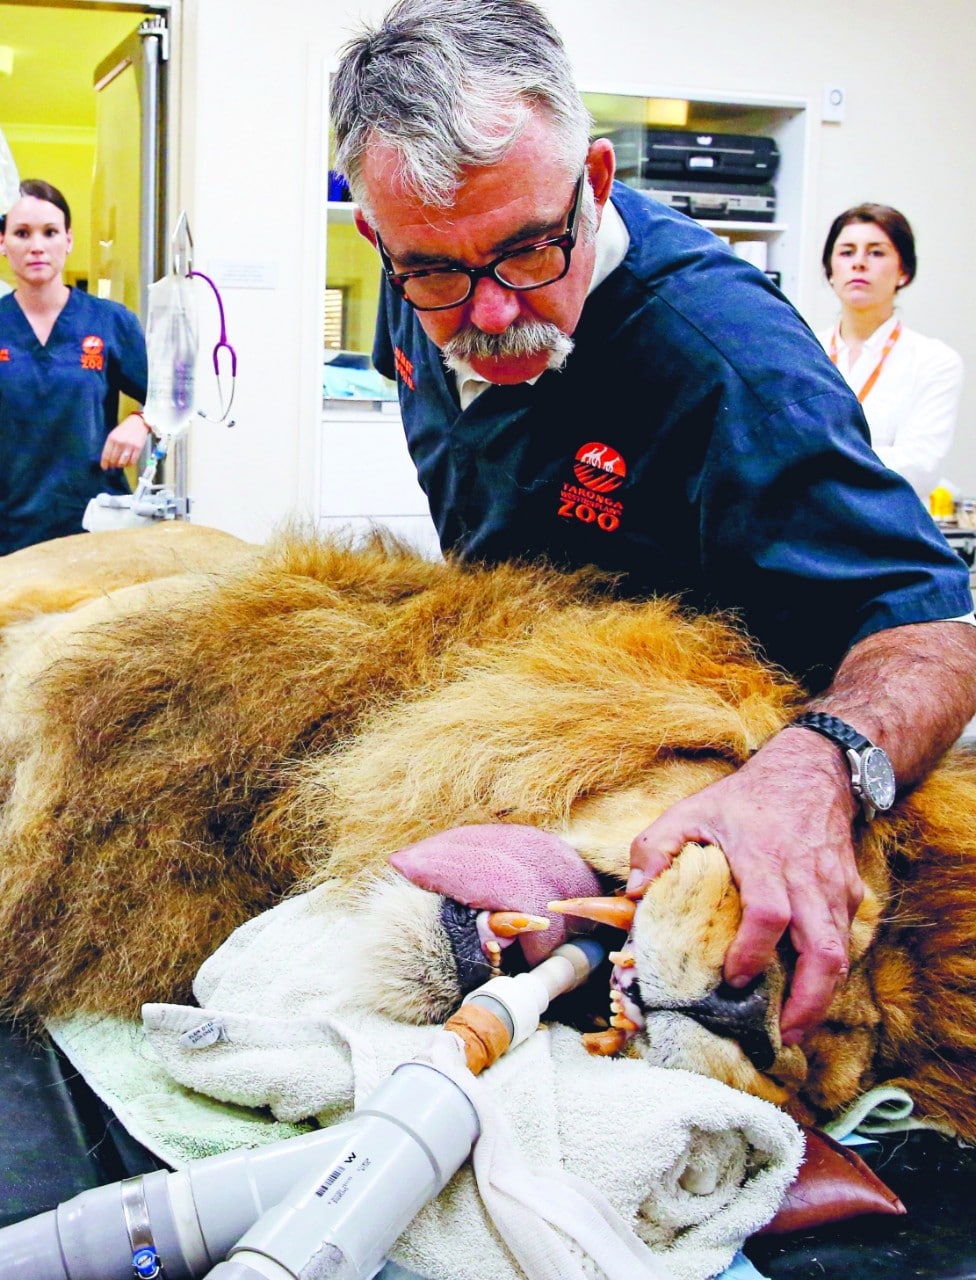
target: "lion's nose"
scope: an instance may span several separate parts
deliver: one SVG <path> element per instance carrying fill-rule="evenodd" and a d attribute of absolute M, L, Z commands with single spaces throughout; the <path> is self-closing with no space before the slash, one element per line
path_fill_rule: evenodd
<path fill-rule="evenodd" d="M 757 1070 L 767 1070 L 775 1060 L 775 1051 L 766 1028 L 769 995 L 765 980 L 761 977 L 747 987 L 736 989 L 723 982 L 707 996 L 693 1003 L 681 1006 L 680 1012 L 694 1019 L 714 1034 L 735 1040 Z"/>

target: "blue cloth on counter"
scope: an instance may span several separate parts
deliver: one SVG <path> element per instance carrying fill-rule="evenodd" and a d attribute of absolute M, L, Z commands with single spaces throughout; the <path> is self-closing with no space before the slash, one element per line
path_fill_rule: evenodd
<path fill-rule="evenodd" d="M 350 368 L 336 365 L 326 362 L 323 367 L 323 399 L 340 399 L 396 401 L 396 391 L 393 383 L 375 370 Z"/>
<path fill-rule="evenodd" d="M 716 1280 L 767 1280 L 763 1273 L 759 1272 L 748 1258 L 740 1251 L 730 1265 Z"/>

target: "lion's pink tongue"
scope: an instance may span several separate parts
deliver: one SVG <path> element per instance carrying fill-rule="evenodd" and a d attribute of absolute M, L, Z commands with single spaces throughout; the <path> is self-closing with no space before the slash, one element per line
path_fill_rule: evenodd
<path fill-rule="evenodd" d="M 454 828 L 427 838 L 392 854 L 390 864 L 416 885 L 477 909 L 510 910 L 546 915 L 546 904 L 553 899 L 598 895 L 601 891 L 596 874 L 566 842 L 537 828 L 512 824 L 485 824 Z M 523 935 L 520 940 L 528 962 L 535 965 L 566 938 L 566 918 L 552 917 L 552 926 L 544 931 Z"/>

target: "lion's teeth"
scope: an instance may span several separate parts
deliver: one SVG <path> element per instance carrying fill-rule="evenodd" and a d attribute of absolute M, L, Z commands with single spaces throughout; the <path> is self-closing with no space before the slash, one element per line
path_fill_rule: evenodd
<path fill-rule="evenodd" d="M 550 927 L 550 921 L 547 917 L 512 911 L 493 911 L 488 914 L 487 923 L 489 930 L 499 937 L 507 939 L 515 937 L 522 933 L 546 930 Z"/>
<path fill-rule="evenodd" d="M 609 1056 L 618 1052 L 623 1048 L 626 1042 L 626 1037 L 622 1030 L 612 1029 L 608 1031 L 585 1033 L 582 1037 L 583 1044 L 589 1053 L 599 1056 Z"/>
<path fill-rule="evenodd" d="M 636 906 L 633 900 L 620 896 L 611 897 L 588 897 L 547 902 L 547 910 L 559 914 L 576 916 L 597 922 L 607 924 L 627 932 L 632 928 Z"/>
<path fill-rule="evenodd" d="M 609 960 L 616 966 L 622 968 L 631 968 L 635 966 L 636 961 L 633 953 L 621 951 L 612 951 L 608 953 Z"/>

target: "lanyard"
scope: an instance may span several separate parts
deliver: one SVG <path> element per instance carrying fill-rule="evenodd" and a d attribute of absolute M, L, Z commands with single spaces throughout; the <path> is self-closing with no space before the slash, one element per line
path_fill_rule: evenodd
<path fill-rule="evenodd" d="M 858 402 L 862 404 L 877 381 L 887 358 L 901 335 L 902 329 L 902 323 L 900 319 L 892 330 L 883 348 L 879 361 L 863 385 L 857 396 Z M 834 365 L 838 363 L 837 330 L 836 326 L 831 335 L 829 356 Z"/>

